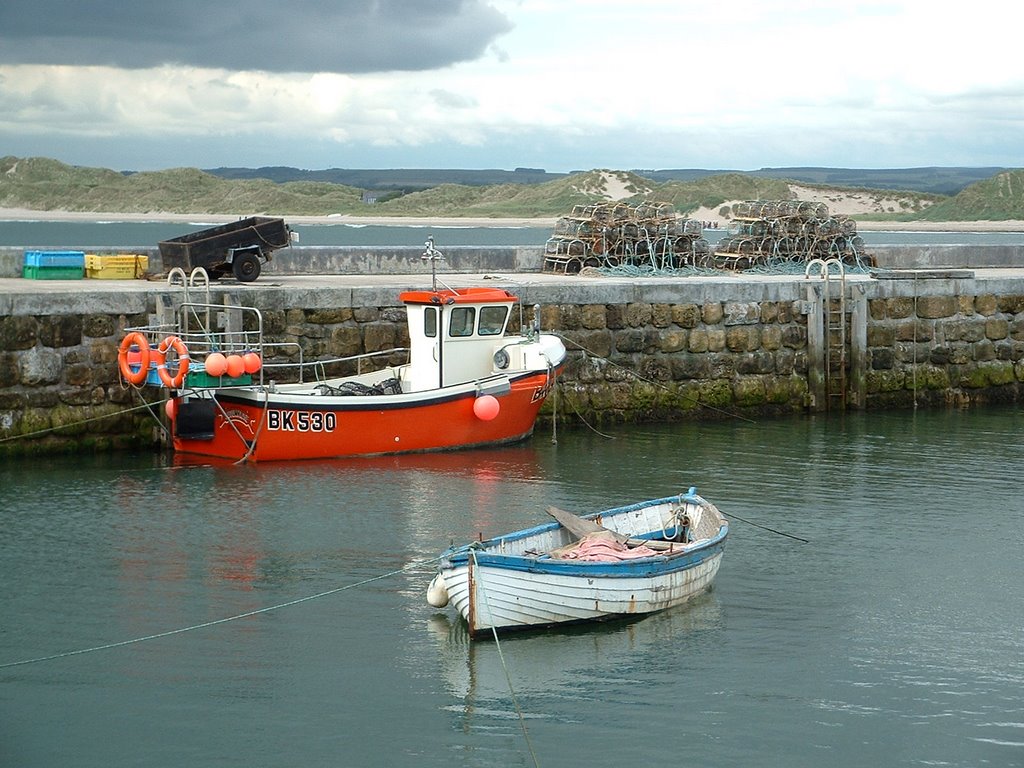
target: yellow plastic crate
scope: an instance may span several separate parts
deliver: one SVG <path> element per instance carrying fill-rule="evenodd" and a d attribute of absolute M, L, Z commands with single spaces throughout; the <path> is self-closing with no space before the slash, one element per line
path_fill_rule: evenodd
<path fill-rule="evenodd" d="M 149 256 L 140 254 L 128 254 L 108 255 L 86 254 L 85 259 L 85 277 L 93 279 L 136 279 L 144 277 L 148 270 L 149 262 Z"/>

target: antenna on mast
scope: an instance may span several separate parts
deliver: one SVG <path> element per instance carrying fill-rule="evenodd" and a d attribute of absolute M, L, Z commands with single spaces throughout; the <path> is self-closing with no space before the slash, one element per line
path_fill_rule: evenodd
<path fill-rule="evenodd" d="M 437 290 L 436 262 L 444 259 L 443 254 L 434 247 L 434 238 L 430 234 L 425 244 L 425 251 L 421 257 L 422 260 L 429 261 L 431 265 L 432 287 L 433 292 Z"/>

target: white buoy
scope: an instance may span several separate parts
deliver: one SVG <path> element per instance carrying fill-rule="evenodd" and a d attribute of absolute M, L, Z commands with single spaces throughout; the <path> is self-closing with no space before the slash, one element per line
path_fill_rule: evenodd
<path fill-rule="evenodd" d="M 427 602 L 433 607 L 438 608 L 442 608 L 448 605 L 449 601 L 449 597 L 446 585 L 442 573 L 437 573 L 430 583 L 427 590 Z"/>

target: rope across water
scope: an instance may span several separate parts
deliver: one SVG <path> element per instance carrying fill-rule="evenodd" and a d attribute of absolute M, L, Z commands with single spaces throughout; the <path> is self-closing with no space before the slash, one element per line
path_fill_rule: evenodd
<path fill-rule="evenodd" d="M 122 641 L 45 656 L 0 664 L 0 669 L 48 661 L 100 651 L 112 649 L 210 627 L 259 615 L 329 596 L 421 568 L 438 562 L 441 558 L 436 557 L 426 560 L 417 561 L 404 567 L 350 584 L 274 605 L 223 618 Z"/>

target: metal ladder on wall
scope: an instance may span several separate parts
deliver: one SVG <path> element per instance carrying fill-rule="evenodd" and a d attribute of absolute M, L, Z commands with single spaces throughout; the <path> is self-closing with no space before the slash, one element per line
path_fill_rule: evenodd
<path fill-rule="evenodd" d="M 180 285 L 182 289 L 184 298 L 181 304 L 186 306 L 191 305 L 190 288 L 205 288 L 205 300 L 208 308 L 211 301 L 211 291 L 209 275 L 203 267 L 196 267 L 186 276 L 185 271 L 177 266 L 168 271 L 167 283 L 170 288 Z M 189 336 L 189 317 L 187 313 L 180 317 L 176 316 L 177 309 L 168 309 L 174 316 L 178 324 L 177 333 Z M 209 332 L 211 328 L 211 320 L 210 311 L 207 307 L 204 318 L 195 317 L 201 330 Z M 165 303 L 165 307 L 171 307 L 170 303 Z"/>
<path fill-rule="evenodd" d="M 812 271 L 817 269 L 818 276 L 823 282 L 823 293 L 822 297 L 824 333 L 824 378 L 827 410 L 835 409 L 844 410 L 846 406 L 847 386 L 847 341 L 846 278 L 844 264 L 837 258 L 822 259 L 817 258 L 808 262 L 805 268 L 805 278 L 810 277 Z M 833 297 L 832 291 L 831 270 L 833 266 L 838 267 L 839 287 L 838 296 Z"/>

